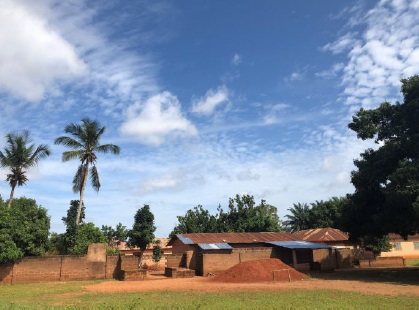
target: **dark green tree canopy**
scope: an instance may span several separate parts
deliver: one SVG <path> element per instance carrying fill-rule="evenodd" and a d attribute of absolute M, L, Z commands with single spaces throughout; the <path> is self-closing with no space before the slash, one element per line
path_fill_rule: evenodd
<path fill-rule="evenodd" d="M 154 225 L 154 216 L 150 209 L 149 205 L 144 205 L 144 207 L 140 208 L 135 215 L 134 220 L 133 228 L 128 232 L 128 245 L 131 247 L 139 247 L 143 251 L 145 250 L 148 244 L 152 243 L 155 237 L 154 233 L 156 229 Z"/>
<path fill-rule="evenodd" d="M 46 252 L 48 245 L 48 239 L 50 224 L 50 219 L 45 208 L 37 205 L 35 200 L 23 197 L 14 200 L 13 208 L 8 208 L 4 203 L 0 204 L 0 262 L 13 261 L 23 256 L 37 256 L 42 255 Z"/>
<path fill-rule="evenodd" d="M 352 182 L 355 187 L 355 192 L 351 197 L 353 202 L 352 211 L 352 219 L 355 224 L 351 232 L 353 237 L 358 237 L 370 235 L 379 237 L 391 232 L 399 234 L 406 238 L 410 234 L 419 233 L 419 79 L 419 75 L 401 80 L 404 102 L 392 104 L 384 101 L 379 108 L 368 110 L 362 109 L 356 113 L 348 127 L 357 133 L 358 138 L 364 139 L 374 139 L 379 146 L 375 149 L 368 149 L 361 154 L 361 158 L 354 161 L 357 170 L 352 172 Z"/>
<path fill-rule="evenodd" d="M 347 197 L 333 197 L 325 201 L 317 201 L 309 205 L 305 203 L 304 204 L 300 203 L 294 204 L 293 207 L 289 208 L 290 214 L 284 216 L 288 219 L 284 223 L 286 230 L 293 232 L 301 230 L 317 228 L 331 227 L 345 230 L 344 221 L 342 217 L 342 213 L 348 206 L 350 202 Z"/>
<path fill-rule="evenodd" d="M 184 216 L 177 216 L 178 222 L 179 222 L 174 228 L 171 234 L 172 237 L 174 234 L 183 233 L 188 233 L 211 232 L 217 232 L 217 221 L 216 217 L 210 214 L 208 210 L 204 209 L 200 204 L 192 209 L 188 210 Z"/>
<path fill-rule="evenodd" d="M 179 222 L 169 236 L 179 233 L 192 233 L 231 232 L 272 232 L 281 230 L 279 219 L 277 212 L 277 208 L 268 204 L 263 200 L 256 206 L 253 196 L 247 195 L 237 196 L 229 199 L 228 209 L 225 212 L 220 205 L 218 208 L 218 212 L 215 216 L 210 214 L 208 210 L 199 205 L 193 209 L 188 210 L 184 216 L 177 216 Z"/>

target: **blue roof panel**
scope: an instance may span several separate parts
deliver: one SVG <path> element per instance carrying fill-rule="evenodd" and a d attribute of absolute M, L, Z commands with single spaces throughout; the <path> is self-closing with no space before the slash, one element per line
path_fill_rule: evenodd
<path fill-rule="evenodd" d="M 233 249 L 229 244 L 225 243 L 199 243 L 198 245 L 201 249 L 206 250 L 229 250 Z"/>
<path fill-rule="evenodd" d="M 176 234 L 176 237 L 185 244 L 190 245 L 195 244 L 190 238 L 186 237 L 185 237 L 181 234 Z"/>
<path fill-rule="evenodd" d="M 278 241 L 274 242 L 268 242 L 266 243 L 281 247 L 292 249 L 328 249 L 332 248 L 331 246 L 324 244 L 310 242 L 304 241 Z"/>

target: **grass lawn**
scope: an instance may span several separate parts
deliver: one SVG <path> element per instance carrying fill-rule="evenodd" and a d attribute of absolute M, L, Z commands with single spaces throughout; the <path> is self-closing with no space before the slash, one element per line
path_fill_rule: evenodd
<path fill-rule="evenodd" d="M 83 286 L 98 282 L 90 281 L 85 282 L 49 283 L 0 285 L 0 309 L 45 308 L 104 308 L 127 309 L 155 308 L 164 309 L 195 309 L 199 308 L 206 309 L 235 309 L 312 308 L 322 309 L 327 308 L 339 309 L 384 308 L 407 309 L 419 309 L 419 298 L 412 296 L 393 296 L 369 295 L 353 292 L 347 292 L 332 290 L 284 290 L 264 292 L 240 292 L 212 293 L 194 292 L 190 291 L 180 292 L 162 291 L 156 292 L 116 293 L 92 293 L 83 291 Z"/>
<path fill-rule="evenodd" d="M 409 266 L 414 266 L 419 267 L 419 259 L 406 259 L 406 265 Z"/>

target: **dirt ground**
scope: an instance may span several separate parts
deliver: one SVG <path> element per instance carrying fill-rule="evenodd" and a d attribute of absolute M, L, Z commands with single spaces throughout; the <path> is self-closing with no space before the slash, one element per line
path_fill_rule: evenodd
<path fill-rule="evenodd" d="M 250 283 L 223 283 L 212 281 L 212 279 L 207 277 L 181 278 L 167 278 L 157 273 L 148 275 L 148 279 L 144 281 L 109 281 L 87 286 L 84 289 L 89 292 L 104 292 L 108 293 L 129 292 L 162 291 L 186 291 L 209 292 L 222 292 L 253 291 L 267 291 L 301 289 L 309 290 L 324 289 L 331 289 L 335 290 L 360 292 L 366 294 L 376 294 L 392 296 L 401 295 L 415 295 L 419 296 L 419 286 L 412 284 L 398 284 L 351 280 L 326 279 L 312 278 L 307 280 L 291 282 L 272 282 Z"/>

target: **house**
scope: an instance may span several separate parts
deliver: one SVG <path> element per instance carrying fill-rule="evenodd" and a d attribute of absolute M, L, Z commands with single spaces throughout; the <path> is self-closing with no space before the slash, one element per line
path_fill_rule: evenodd
<path fill-rule="evenodd" d="M 419 258 L 419 234 L 408 236 L 408 240 L 404 240 L 400 235 L 396 234 L 389 234 L 390 243 L 392 246 L 392 250 L 388 252 L 381 252 L 380 257 L 394 257 L 413 258 Z"/>
<path fill-rule="evenodd" d="M 298 239 L 311 242 L 328 244 L 336 248 L 349 248 L 354 249 L 354 243 L 349 241 L 349 237 L 347 233 L 341 231 L 341 230 L 329 227 L 325 228 L 320 228 L 310 229 L 298 231 L 292 234 Z"/>
<path fill-rule="evenodd" d="M 265 258 L 277 258 L 299 270 L 307 270 L 315 268 L 320 269 L 333 269 L 335 265 L 331 246 L 324 244 L 315 243 L 299 240 L 290 233 L 280 232 L 259 232 L 249 233 L 204 233 L 178 234 L 172 237 L 168 243 L 168 246 L 172 246 L 172 255 L 167 258 L 167 267 L 172 268 L 182 267 L 194 270 L 197 275 L 206 275 L 212 273 L 217 273 L 227 269 L 241 262 L 246 261 Z"/>

